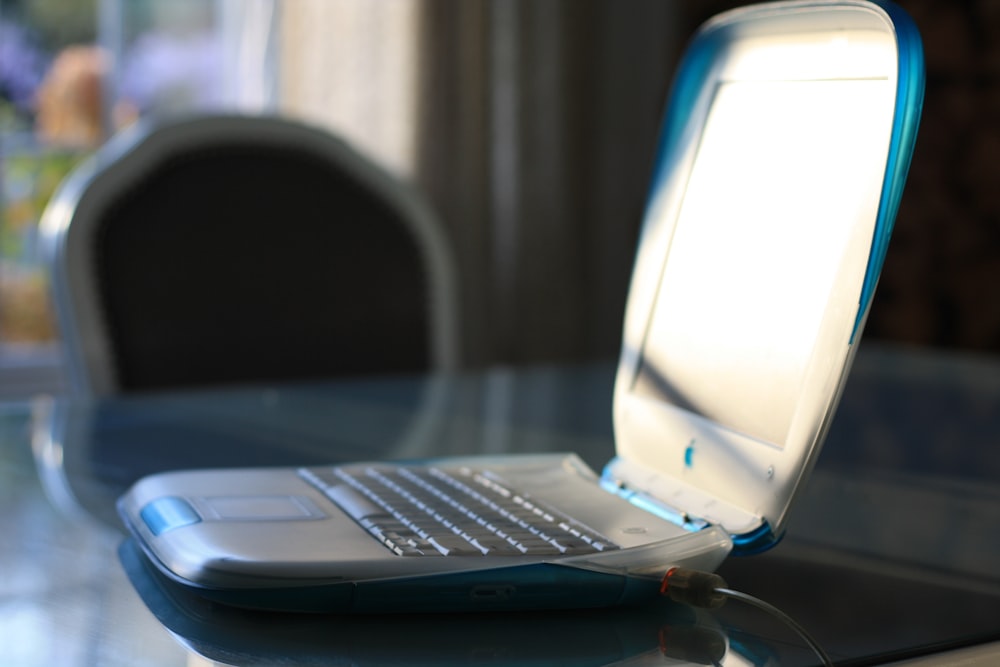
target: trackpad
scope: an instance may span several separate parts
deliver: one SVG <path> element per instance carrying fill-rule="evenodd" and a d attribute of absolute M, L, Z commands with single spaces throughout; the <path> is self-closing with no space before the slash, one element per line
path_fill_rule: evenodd
<path fill-rule="evenodd" d="M 190 499 L 205 520 L 230 521 L 270 521 L 303 520 L 324 518 L 325 514 L 309 499 L 303 496 L 291 495 L 261 495 L 259 496 L 221 496 L 194 498 Z"/>

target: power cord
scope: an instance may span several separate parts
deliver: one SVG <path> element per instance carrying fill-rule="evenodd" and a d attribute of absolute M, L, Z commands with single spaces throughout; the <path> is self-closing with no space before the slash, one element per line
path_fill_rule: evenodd
<path fill-rule="evenodd" d="M 833 667 L 833 662 L 823 649 L 801 625 L 788 615 L 772 605 L 751 595 L 731 589 L 723 578 L 717 574 L 686 568 L 676 567 L 669 570 L 663 578 L 660 589 L 661 594 L 675 601 L 696 607 L 712 609 L 720 607 L 729 599 L 736 599 L 769 613 L 785 623 L 795 631 L 817 655 L 825 667 Z"/>

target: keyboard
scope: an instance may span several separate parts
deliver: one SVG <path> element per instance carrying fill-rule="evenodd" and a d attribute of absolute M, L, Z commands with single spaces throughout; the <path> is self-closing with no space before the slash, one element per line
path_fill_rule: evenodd
<path fill-rule="evenodd" d="M 536 502 L 485 472 L 463 467 L 452 468 L 401 466 L 358 466 L 304 468 L 299 470 L 300 477 L 318 489 L 375 538 L 399 556 L 480 556 L 575 555 L 618 549 L 609 539 L 552 508 Z"/>

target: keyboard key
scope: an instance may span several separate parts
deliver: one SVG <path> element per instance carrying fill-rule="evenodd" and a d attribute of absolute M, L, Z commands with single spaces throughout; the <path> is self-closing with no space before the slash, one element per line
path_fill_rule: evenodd
<path fill-rule="evenodd" d="M 481 555 L 482 552 L 467 541 L 458 536 L 452 534 L 432 537 L 427 541 L 441 554 L 450 556 L 467 555 Z"/>
<path fill-rule="evenodd" d="M 336 485 L 325 489 L 326 494 L 350 516 L 356 520 L 378 515 L 386 516 L 387 512 L 384 508 L 374 503 L 347 485 Z"/>
<path fill-rule="evenodd" d="M 485 536 L 476 538 L 473 542 L 485 555 L 515 555 L 523 553 L 517 547 L 506 540 L 495 536 Z"/>

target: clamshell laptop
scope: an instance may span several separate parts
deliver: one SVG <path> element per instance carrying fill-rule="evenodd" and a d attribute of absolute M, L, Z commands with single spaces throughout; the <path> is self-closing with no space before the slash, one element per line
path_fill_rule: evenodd
<path fill-rule="evenodd" d="M 665 116 L 627 304 L 612 406 L 616 454 L 599 476 L 573 454 L 451 458 L 410 464 L 371 462 L 323 467 L 173 471 L 141 479 L 119 500 L 119 512 L 150 561 L 168 577 L 214 600 L 239 606 L 300 611 L 384 612 L 612 606 L 655 596 L 664 573 L 676 565 L 713 570 L 732 552 L 748 554 L 768 548 L 782 536 L 797 491 L 807 477 L 830 425 L 879 277 L 913 149 L 923 94 L 923 61 L 918 31 L 905 13 L 891 3 L 791 1 L 750 6 L 718 15 L 696 33 L 678 70 Z"/>

